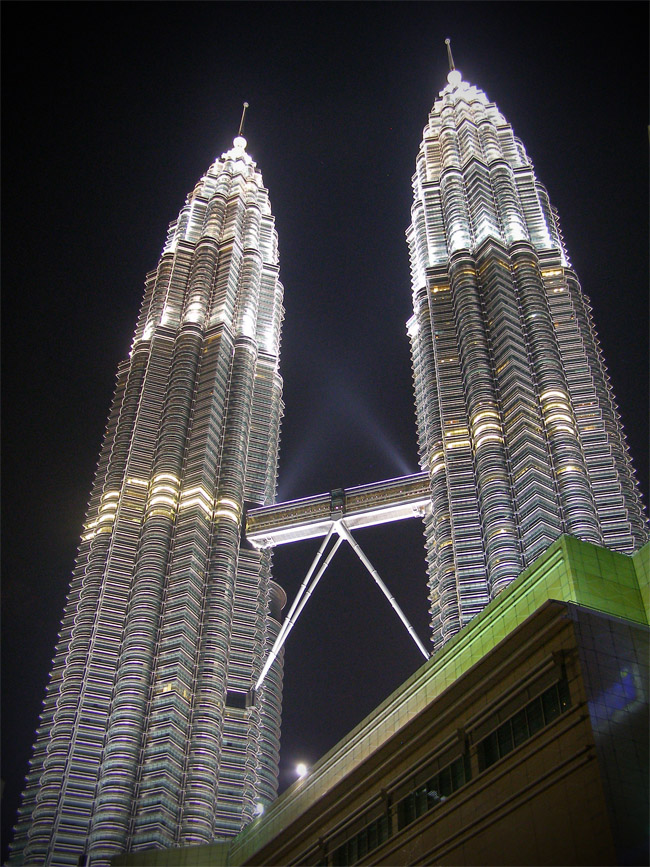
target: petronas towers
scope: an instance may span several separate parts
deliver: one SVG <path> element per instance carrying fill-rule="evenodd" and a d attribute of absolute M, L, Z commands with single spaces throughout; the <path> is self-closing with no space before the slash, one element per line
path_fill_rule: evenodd
<path fill-rule="evenodd" d="M 282 387 L 278 366 L 284 290 L 279 280 L 277 240 L 268 194 L 242 136 L 202 177 L 170 229 L 158 267 L 148 278 L 130 356 L 119 368 L 116 387 L 15 836 L 13 861 L 38 864 L 103 864 L 123 850 L 210 842 L 216 835 L 237 833 L 277 793 L 282 671 L 277 664 L 253 703 L 250 692 L 278 630 L 284 593 L 270 578 L 270 553 L 253 551 L 241 538 L 242 517 L 247 504 L 268 504 L 275 496 Z"/>
<path fill-rule="evenodd" d="M 420 459 L 431 480 L 431 507 L 425 519 L 433 637 L 436 647 L 458 631 L 562 533 L 630 554 L 647 540 L 647 527 L 588 302 L 571 267 L 556 215 L 523 147 L 494 103 L 478 88 L 463 81 L 452 60 L 448 83 L 433 106 L 416 161 L 412 222 L 407 234 L 410 254 L 414 312 L 408 326 L 412 349 Z"/>
<path fill-rule="evenodd" d="M 18 819 L 10 864 L 103 865 L 121 851 L 200 844 L 235 834 L 276 796 L 278 774 L 282 681 L 282 657 L 274 663 L 258 695 L 252 690 L 280 628 L 284 591 L 271 579 L 271 553 L 248 545 L 243 531 L 246 509 L 275 501 L 282 400 L 279 352 L 283 305 L 276 234 L 267 190 L 241 134 L 199 181 L 170 229 L 157 269 L 148 276 L 130 355 L 121 365 Z M 587 301 L 565 251 L 557 215 L 513 129 L 482 91 L 464 81 L 452 64 L 447 85 L 433 105 L 416 162 L 411 226 L 408 230 L 414 311 L 408 325 L 412 351 L 421 468 L 430 476 L 431 502 L 424 515 L 434 648 L 452 636 L 564 532 L 628 554 L 647 541 L 647 527 Z"/>

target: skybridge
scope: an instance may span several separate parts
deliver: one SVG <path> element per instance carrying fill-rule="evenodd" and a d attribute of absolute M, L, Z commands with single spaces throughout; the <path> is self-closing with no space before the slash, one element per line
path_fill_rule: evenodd
<path fill-rule="evenodd" d="M 285 619 L 254 688 L 253 693 L 259 689 L 297 619 L 342 542 L 347 541 L 368 571 L 397 614 L 425 659 L 430 656 L 393 596 L 352 534 L 352 530 L 415 517 L 424 517 L 426 508 L 431 506 L 428 473 L 418 473 L 376 483 L 345 489 L 336 489 L 328 493 L 254 509 L 248 512 L 246 522 L 246 538 L 255 548 L 262 549 L 292 542 L 324 537 L 319 549 Z"/>
<path fill-rule="evenodd" d="M 428 474 L 423 472 L 365 485 L 344 489 L 336 489 L 331 492 L 254 509 L 247 512 L 246 537 L 253 546 L 260 549 L 327 535 L 334 522 L 344 519 L 348 529 L 353 530 L 408 518 L 422 517 L 430 499 Z"/>

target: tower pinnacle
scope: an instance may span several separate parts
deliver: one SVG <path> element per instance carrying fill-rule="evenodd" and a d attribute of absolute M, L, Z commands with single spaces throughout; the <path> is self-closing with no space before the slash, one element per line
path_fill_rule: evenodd
<path fill-rule="evenodd" d="M 445 43 L 447 47 L 448 60 L 450 69 L 452 72 L 455 68 L 453 57 L 451 49 L 451 42 L 449 38 L 445 38 Z"/>
<path fill-rule="evenodd" d="M 248 102 L 243 102 L 243 109 L 239 129 L 238 136 L 243 136 L 243 131 L 245 118 L 246 110 L 249 106 Z"/>
<path fill-rule="evenodd" d="M 458 86 L 462 79 L 460 71 L 455 68 L 455 66 L 451 49 L 451 40 L 446 37 L 445 42 L 447 47 L 447 51 L 449 66 L 450 70 L 447 77 L 448 82 L 453 86 Z"/>
<path fill-rule="evenodd" d="M 243 132 L 246 110 L 249 106 L 248 102 L 243 102 L 243 108 L 238 133 L 233 142 L 234 147 L 237 148 L 245 149 L 247 144 L 246 140 L 243 136 Z"/>

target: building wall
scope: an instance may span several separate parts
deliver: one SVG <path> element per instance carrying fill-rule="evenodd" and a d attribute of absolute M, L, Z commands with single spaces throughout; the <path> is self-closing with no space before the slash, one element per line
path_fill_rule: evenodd
<path fill-rule="evenodd" d="M 648 820 L 650 814 L 649 791 L 649 734 L 648 694 L 650 650 L 648 632 L 633 624 L 574 608 L 573 612 L 587 705 L 602 779 L 609 821 L 612 828 L 618 863 L 650 863 Z"/>
<path fill-rule="evenodd" d="M 336 796 L 318 804 L 277 841 L 257 852 L 246 864 L 613 864 L 616 858 L 598 757 L 592 730 L 582 668 L 570 606 L 550 602 L 431 705 L 424 714 L 396 736 L 337 789 Z M 514 715 L 562 682 L 568 688 L 569 706 L 530 738 L 484 770 L 481 743 Z M 404 801 L 418 797 L 419 791 L 461 756 L 469 763 L 471 779 L 404 826 Z M 387 817 L 390 839 L 362 857 L 363 828 L 382 814 Z"/>

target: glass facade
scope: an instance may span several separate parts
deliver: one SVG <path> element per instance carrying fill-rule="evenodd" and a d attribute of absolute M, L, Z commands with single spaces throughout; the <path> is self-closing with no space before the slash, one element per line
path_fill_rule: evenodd
<path fill-rule="evenodd" d="M 453 69 L 430 114 L 416 162 L 412 221 L 408 231 L 414 312 L 407 326 L 411 342 L 421 469 L 429 473 L 432 501 L 425 522 L 433 637 L 436 647 L 448 640 L 563 533 L 630 555 L 648 539 L 647 525 L 588 302 L 571 267 L 556 214 L 520 141 L 494 103 Z"/>
<path fill-rule="evenodd" d="M 448 766 L 425 782 L 419 785 L 397 804 L 397 829 L 401 830 L 421 816 L 439 804 L 444 803 L 449 796 L 471 779 L 471 769 L 468 755 L 459 757 Z"/>
<path fill-rule="evenodd" d="M 510 718 L 504 722 L 478 745 L 479 766 L 480 770 L 485 770 L 532 737 L 545 726 L 549 724 L 570 707 L 570 696 L 568 686 L 565 680 L 561 680 L 526 705 Z"/>
<path fill-rule="evenodd" d="M 157 269 L 149 275 L 130 355 L 119 367 L 116 387 L 17 824 L 10 863 L 103 866 L 119 851 L 206 843 L 235 833 L 277 795 L 282 676 L 281 659 L 273 668 L 253 702 L 250 693 L 278 630 L 284 593 L 271 579 L 271 553 L 253 550 L 241 542 L 245 508 L 274 502 L 283 389 L 278 366 L 284 290 L 279 280 L 277 239 L 267 191 L 241 137 L 206 171 L 170 228 Z"/>

